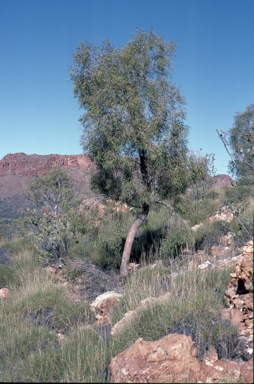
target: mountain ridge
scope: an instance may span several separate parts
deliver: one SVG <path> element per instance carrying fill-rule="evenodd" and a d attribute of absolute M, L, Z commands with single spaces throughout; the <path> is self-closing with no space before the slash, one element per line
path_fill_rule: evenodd
<path fill-rule="evenodd" d="M 72 176 L 74 183 L 74 188 L 76 196 L 80 196 L 90 191 L 89 184 L 89 176 L 85 173 L 95 168 L 95 163 L 92 162 L 87 155 L 82 154 L 78 155 L 59 155 L 55 154 L 47 155 L 27 155 L 23 152 L 12 154 L 8 154 L 0 160 L 0 217 L 7 223 L 19 216 L 18 211 L 20 208 L 33 205 L 28 195 L 29 181 L 35 177 L 46 175 L 53 166 L 58 166 L 65 170 Z M 227 175 L 218 175 L 214 177 L 214 183 L 213 188 L 223 185 L 233 186 L 237 183 Z M 208 175 L 208 180 L 212 177 Z"/>

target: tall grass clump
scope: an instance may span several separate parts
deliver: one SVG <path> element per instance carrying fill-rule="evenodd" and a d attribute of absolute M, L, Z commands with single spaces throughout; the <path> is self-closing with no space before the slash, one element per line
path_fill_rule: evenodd
<path fill-rule="evenodd" d="M 16 366 L 13 371 L 6 374 L 4 378 L 14 380 L 42 382 L 105 382 L 109 377 L 107 370 L 108 361 L 110 357 L 109 352 L 109 346 L 104 343 L 100 335 L 91 327 L 80 327 L 74 330 L 66 341 L 64 340 L 61 345 L 57 348 L 52 345 L 45 349 L 41 348 L 34 352 L 29 356 L 25 357 L 20 367 Z"/>
<path fill-rule="evenodd" d="M 182 210 L 183 217 L 187 220 L 189 221 L 189 226 L 193 226 L 202 222 L 206 220 L 208 217 L 213 216 L 221 205 L 221 203 L 216 200 L 214 200 L 211 198 L 206 198 L 206 199 L 195 201 L 190 201 L 186 200 L 184 207 L 180 207 L 180 213 Z"/>
<path fill-rule="evenodd" d="M 94 321 L 94 316 L 87 301 L 75 302 L 70 300 L 67 289 L 55 283 L 53 279 L 43 270 L 34 254 L 34 250 L 17 251 L 17 243 L 9 247 L 14 253 L 10 255 L 13 264 L 9 266 L 0 266 L 0 274 L 5 280 L 11 293 L 1 300 L 0 311 L 0 381 L 55 381 L 64 380 L 64 372 L 54 375 L 54 370 L 50 371 L 51 360 L 57 362 L 55 369 L 61 368 L 62 356 L 57 360 L 60 347 L 57 335 L 59 329 L 67 335 L 71 334 L 78 326 L 90 324 Z M 40 365 L 40 374 L 35 370 L 33 374 L 26 376 L 27 370 L 36 361 L 44 362 L 45 366 Z M 48 360 L 43 360 L 42 356 L 48 356 Z"/>
<path fill-rule="evenodd" d="M 190 249 L 194 247 L 194 238 L 193 233 L 188 225 L 177 215 L 172 215 L 168 221 L 167 230 L 162 242 L 161 251 L 162 258 L 165 259 L 179 255 L 186 247 Z"/>
<path fill-rule="evenodd" d="M 147 341 L 155 341 L 171 333 L 183 333 L 191 336 L 197 347 L 199 360 L 203 357 L 206 350 L 213 344 L 216 348 L 220 357 L 226 357 L 230 358 L 240 353 L 240 347 L 236 329 L 221 319 L 220 313 L 226 306 L 224 299 L 225 286 L 229 283 L 231 269 L 225 269 L 221 271 L 212 270 L 205 273 L 201 271 L 188 271 L 184 266 L 173 268 L 173 264 L 169 268 L 161 267 L 156 270 L 148 267 L 136 272 L 127 284 L 125 293 L 113 311 L 113 324 L 120 320 L 126 312 L 137 308 L 141 300 L 147 297 L 156 297 L 167 292 L 171 292 L 171 297 L 165 300 L 159 300 L 144 307 L 136 313 L 131 322 L 126 324 L 122 332 L 115 336 L 115 350 L 119 352 L 130 346 L 140 337 Z"/>

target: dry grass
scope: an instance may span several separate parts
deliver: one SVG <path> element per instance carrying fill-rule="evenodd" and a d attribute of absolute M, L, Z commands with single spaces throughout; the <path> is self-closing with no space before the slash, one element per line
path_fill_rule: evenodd
<path fill-rule="evenodd" d="M 213 270 L 205 272 L 188 270 L 188 261 L 180 258 L 165 257 L 164 264 L 151 267 L 150 263 L 161 257 L 161 244 L 166 235 L 170 238 L 169 224 L 171 215 L 166 207 L 158 207 L 155 212 L 151 212 L 135 243 L 132 256 L 135 261 L 141 262 L 141 268 L 129 278 L 124 288 L 124 294 L 114 309 L 112 319 L 114 324 L 123 318 L 125 313 L 138 308 L 141 301 L 149 297 L 157 298 L 171 291 L 171 297 L 163 301 L 157 301 L 139 311 L 130 323 L 113 339 L 104 339 L 98 329 L 93 326 L 94 320 L 87 301 L 75 302 L 71 301 L 66 288 L 59 286 L 43 269 L 38 260 L 38 254 L 27 240 L 17 239 L 8 243 L 1 242 L 1 246 L 9 250 L 12 265 L 0 266 L 0 278 L 12 293 L 1 301 L 0 310 L 0 377 L 2 381 L 73 382 L 110 382 L 109 364 L 113 356 L 129 347 L 140 337 L 151 342 L 173 332 L 189 334 L 195 342 L 198 350 L 198 357 L 201 359 L 209 345 L 214 345 L 218 352 L 219 358 L 237 356 L 240 350 L 236 329 L 221 320 L 220 313 L 226 305 L 224 301 L 224 291 L 230 279 L 231 269 L 227 268 L 219 271 Z M 182 206 L 182 217 L 189 220 L 190 225 L 203 221 L 204 225 L 193 234 L 196 249 L 201 243 L 208 249 L 219 235 L 219 223 L 208 223 L 207 217 L 213 214 L 218 207 L 218 202 L 208 198 L 206 201 L 190 202 L 188 206 Z M 114 216 L 108 222 L 107 229 L 97 247 L 82 243 L 83 238 L 80 234 L 80 242 L 72 245 L 72 258 L 82 261 L 90 256 L 97 265 L 115 265 L 111 258 L 118 253 L 119 261 L 122 254 L 113 240 L 115 226 L 109 225 Z M 117 224 L 126 233 L 133 219 L 131 212 L 116 215 Z M 245 215 L 253 217 L 254 199 L 250 198 L 245 204 Z M 58 329 L 62 329 L 66 337 L 60 344 L 57 335 Z M 185 238 L 177 238 L 177 233 L 175 240 L 180 247 L 187 242 Z M 228 375 L 224 382 L 231 382 Z M 183 229 L 179 226 L 179 233 Z"/>

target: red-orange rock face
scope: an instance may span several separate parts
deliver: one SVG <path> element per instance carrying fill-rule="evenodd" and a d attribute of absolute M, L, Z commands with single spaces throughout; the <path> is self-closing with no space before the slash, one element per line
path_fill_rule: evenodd
<path fill-rule="evenodd" d="M 18 153 L 14 154 L 9 154 L 3 157 L 0 161 L 0 176 L 11 175 L 34 177 L 47 174 L 50 169 L 54 166 L 58 166 L 66 170 L 70 169 L 77 170 L 86 170 L 94 168 L 94 163 L 85 155 L 68 155 L 68 156 L 52 154 L 53 155 L 27 155 L 24 153 Z"/>
<path fill-rule="evenodd" d="M 196 378 L 200 369 L 200 364 L 196 356 L 197 352 L 195 345 L 190 336 L 171 334 L 160 340 L 152 342 L 139 339 L 130 347 L 112 359 L 110 366 L 113 382 L 122 383 L 126 382 L 133 383 L 158 383 L 181 382 L 187 381 L 192 382 L 197 382 Z"/>
<path fill-rule="evenodd" d="M 212 188 L 216 188 L 220 186 L 230 186 L 228 187 L 235 186 L 237 184 L 235 180 L 232 179 L 229 175 L 221 174 L 222 175 L 217 175 L 213 177 L 214 182 Z M 209 181 L 211 178 L 211 176 L 208 175 L 207 178 Z"/>

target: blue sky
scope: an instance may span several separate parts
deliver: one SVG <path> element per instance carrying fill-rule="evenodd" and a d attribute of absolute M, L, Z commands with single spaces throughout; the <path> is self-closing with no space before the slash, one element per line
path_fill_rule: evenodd
<path fill-rule="evenodd" d="M 99 46 L 103 39 L 110 39 L 115 47 L 127 44 L 135 27 L 147 30 L 153 27 L 156 33 L 168 41 L 173 40 L 178 44 L 177 56 L 173 62 L 175 72 L 173 76 L 174 81 L 180 88 L 187 101 L 187 123 L 190 127 L 189 148 L 195 150 L 202 148 L 203 154 L 214 153 L 217 174 L 228 173 L 227 168 L 229 157 L 214 130 L 222 128 L 226 131 L 232 127 L 236 111 L 243 112 L 254 100 L 254 0 L 44 0 L 0 0 L 0 45 L 1 49 L 0 68 L 0 159 L 8 153 L 23 152 L 27 154 L 79 154 L 83 152 L 79 142 L 83 130 L 78 120 L 83 112 L 79 109 L 77 100 L 73 98 L 72 86 L 67 69 L 72 65 L 72 54 L 82 40 L 87 40 Z"/>

